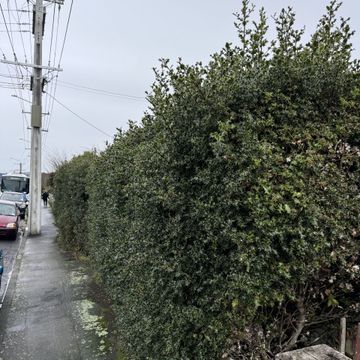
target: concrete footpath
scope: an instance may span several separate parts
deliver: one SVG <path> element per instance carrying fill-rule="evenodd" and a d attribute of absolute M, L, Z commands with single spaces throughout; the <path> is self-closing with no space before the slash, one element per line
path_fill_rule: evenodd
<path fill-rule="evenodd" d="M 69 360 L 116 359 L 113 347 L 114 332 L 108 327 L 112 324 L 107 320 L 112 318 L 111 312 L 107 306 L 103 305 L 102 292 L 95 284 L 87 268 L 71 258 L 67 253 L 61 251 L 56 242 L 57 230 L 53 222 L 53 218 L 49 208 L 42 208 L 42 230 L 40 236 L 30 237 L 24 239 L 16 261 L 16 265 L 0 315 L 0 360 L 11 360 L 32 359 L 36 360 L 63 359 Z"/>

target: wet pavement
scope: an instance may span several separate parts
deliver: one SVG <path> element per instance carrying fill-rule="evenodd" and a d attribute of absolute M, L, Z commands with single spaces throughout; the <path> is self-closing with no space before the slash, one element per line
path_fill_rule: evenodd
<path fill-rule="evenodd" d="M 13 269 L 15 264 L 15 260 L 18 254 L 19 249 L 22 242 L 23 236 L 25 229 L 26 225 L 25 221 L 21 220 L 20 223 L 20 227 L 17 238 L 15 240 L 2 237 L 0 239 L 0 248 L 3 252 L 4 272 L 2 276 L 0 290 L 0 308 L 1 310 L 3 300 L 8 287 L 8 283 L 13 272 Z"/>
<path fill-rule="evenodd" d="M 42 208 L 42 234 L 38 236 L 25 238 L 19 250 L 12 278 L 0 314 L 0 360 L 33 360 L 64 359 L 68 360 L 116 359 L 113 345 L 114 334 L 109 330 L 108 315 L 110 310 L 99 300 L 99 289 L 94 290 L 94 283 L 91 273 L 87 268 L 71 258 L 67 253 L 61 251 L 56 242 L 57 230 L 53 223 L 51 211 L 47 208 Z"/>

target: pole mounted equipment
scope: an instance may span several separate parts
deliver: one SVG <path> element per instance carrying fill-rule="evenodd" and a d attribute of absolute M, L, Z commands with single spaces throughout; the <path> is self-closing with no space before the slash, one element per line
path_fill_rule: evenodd
<path fill-rule="evenodd" d="M 64 0 L 45 0 L 45 1 L 58 4 L 61 5 L 65 4 L 64 3 Z"/>

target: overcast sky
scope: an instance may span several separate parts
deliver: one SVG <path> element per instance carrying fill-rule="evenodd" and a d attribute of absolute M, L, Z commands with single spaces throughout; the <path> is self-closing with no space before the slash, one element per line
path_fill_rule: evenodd
<path fill-rule="evenodd" d="M 152 68 L 159 65 L 158 58 L 169 58 L 173 64 L 180 56 L 185 63 L 207 62 L 211 54 L 221 49 L 225 42 L 237 43 L 233 13 L 240 10 L 241 0 L 151 0 L 115 1 L 75 0 L 73 6 L 61 64 L 55 96 L 58 101 L 72 111 L 67 110 L 56 101 L 52 109 L 50 99 L 44 97 L 44 107 L 52 110 L 51 115 L 44 118 L 44 128 L 49 131 L 43 133 L 43 171 L 51 171 L 50 159 L 69 159 L 74 155 L 95 148 L 103 150 L 107 141 L 111 142 L 117 128 L 126 129 L 128 120 L 139 121 L 147 107 L 144 91 L 149 91 L 154 78 Z M 22 109 L 30 112 L 30 103 L 21 101 L 11 95 L 15 94 L 29 100 L 30 92 L 8 89 L 19 79 L 10 79 L 2 75 L 15 74 L 15 67 L 0 64 L 0 102 L 1 106 L 0 173 L 18 169 L 21 161 L 24 170 L 29 172 L 29 147 L 30 131 L 25 128 L 30 121 L 29 115 L 22 115 Z M 292 6 L 296 13 L 298 27 L 305 26 L 307 38 L 313 32 L 329 1 L 323 0 L 254 0 L 257 10 L 263 5 L 269 17 L 284 7 Z M 12 30 L 12 41 L 18 60 L 31 62 L 30 33 L 14 33 L 17 28 L 14 23 L 10 30 L 10 21 L 16 23 L 15 12 L 8 13 L 7 9 L 27 9 L 26 0 L 0 0 L 9 31 Z M 51 47 L 52 56 L 60 57 L 71 0 L 66 0 L 60 12 L 58 41 L 56 46 L 56 26 L 52 32 L 53 6 L 48 7 L 44 44 L 43 64 L 47 65 Z M 359 0 L 344 0 L 340 15 L 351 18 L 351 26 L 357 32 L 353 39 L 355 57 L 360 58 L 360 4 Z M 13 60 L 12 50 L 2 15 L 0 14 L 0 45 L 1 59 L 5 55 L 7 60 Z M 21 12 L 20 22 L 26 22 L 27 13 Z M 54 78 L 47 88 L 50 93 L 55 83 Z M 57 13 L 55 13 L 55 24 L 57 24 Z M 98 89 L 105 92 L 94 91 L 90 89 Z M 22 76 L 27 74 L 22 68 Z M 22 29 L 27 29 L 26 25 L 22 25 Z"/>

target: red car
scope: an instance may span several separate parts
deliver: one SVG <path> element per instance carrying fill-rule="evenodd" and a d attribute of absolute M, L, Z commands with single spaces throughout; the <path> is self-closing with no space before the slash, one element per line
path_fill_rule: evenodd
<path fill-rule="evenodd" d="M 0 200 L 0 236 L 7 238 L 16 239 L 19 227 L 19 211 L 15 203 L 10 201 Z"/>
<path fill-rule="evenodd" d="M 0 196 L 0 200 L 5 200 L 9 201 L 14 202 L 16 203 L 19 209 L 20 220 L 21 219 L 25 219 L 26 211 L 27 213 L 28 201 L 25 193 L 11 192 L 5 191 L 7 192 L 3 192 Z"/>

